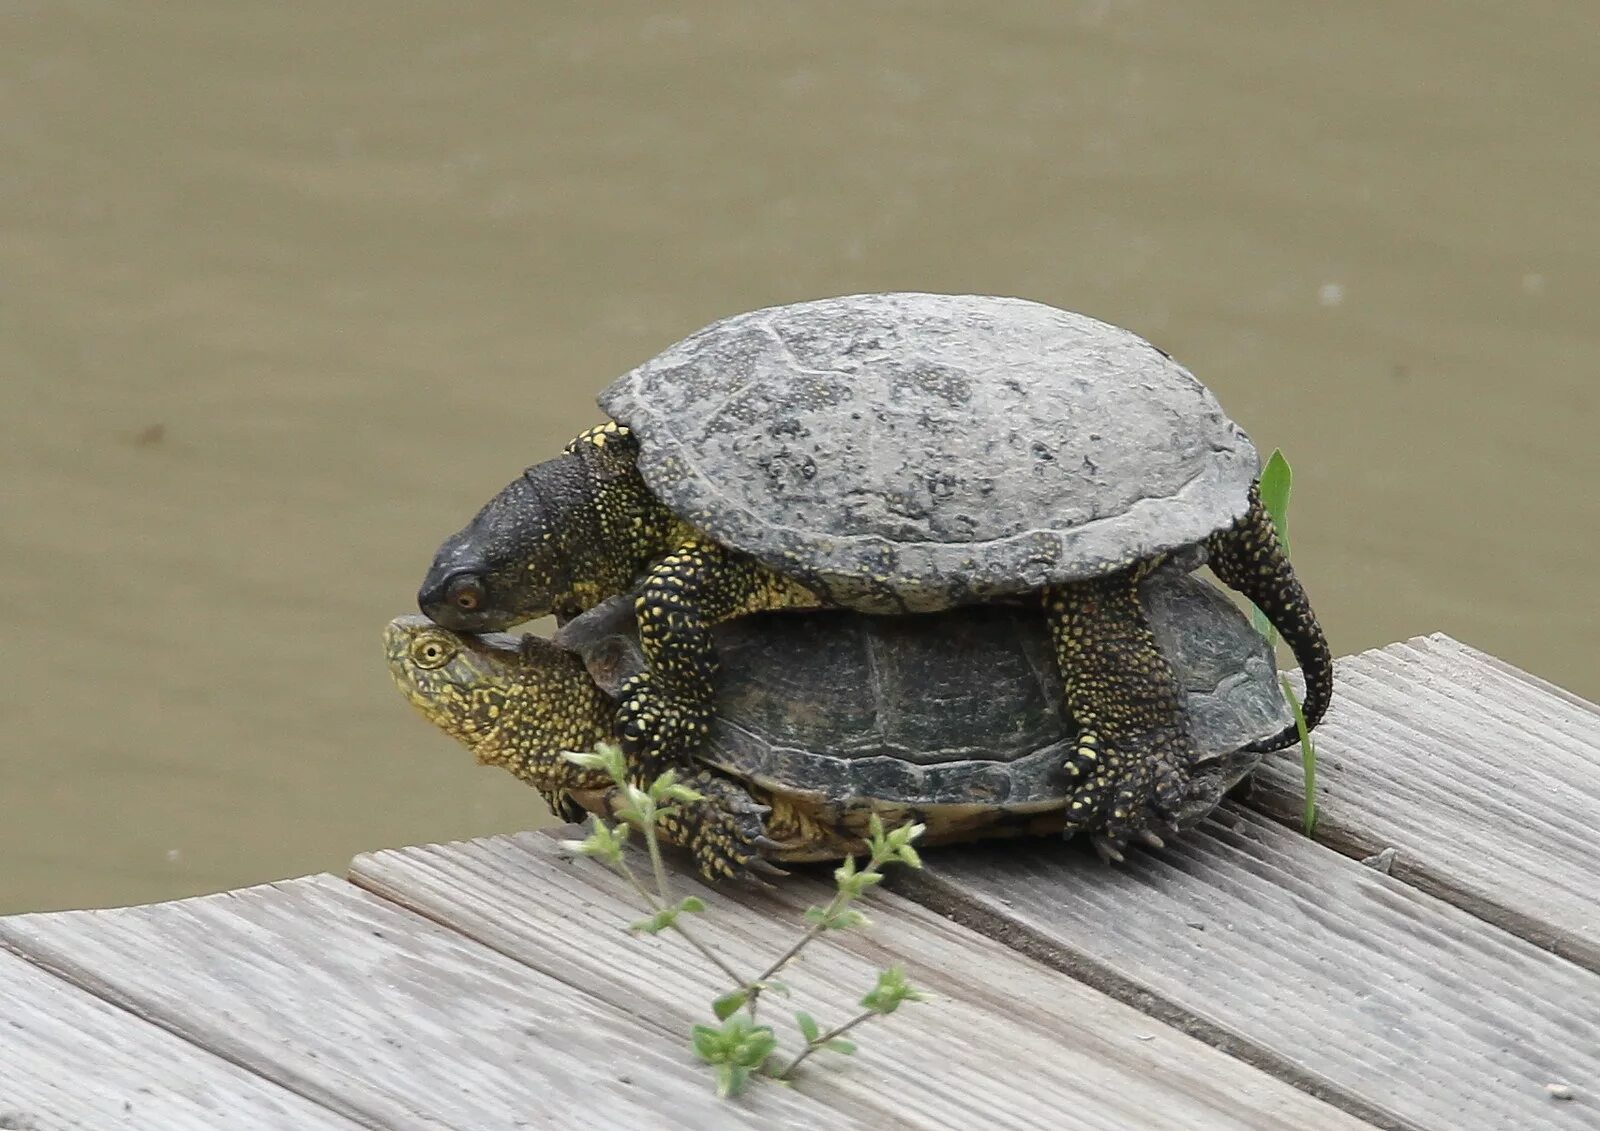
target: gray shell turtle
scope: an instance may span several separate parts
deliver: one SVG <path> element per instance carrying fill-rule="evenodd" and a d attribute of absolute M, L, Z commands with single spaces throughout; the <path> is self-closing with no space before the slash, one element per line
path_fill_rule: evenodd
<path fill-rule="evenodd" d="M 1061 711 L 1062 691 L 1046 628 L 1035 610 L 993 605 L 956 609 L 933 616 L 866 616 L 844 611 L 762 614 L 725 623 L 715 631 L 725 661 L 715 689 L 719 715 L 697 757 L 752 787 L 773 808 L 768 833 L 781 847 L 766 854 L 777 860 L 828 859 L 856 849 L 871 812 L 890 822 L 912 816 L 927 823 L 926 843 L 1059 830 L 1069 786 L 1064 766 L 1076 733 Z M 1177 825 L 1188 828 L 1258 765 L 1261 755 L 1242 748 L 1291 724 L 1270 647 L 1229 599 L 1206 581 L 1169 569 L 1159 571 L 1141 587 L 1141 601 L 1178 679 L 1199 757 Z M 624 631 L 629 604 L 621 599 L 581 617 L 558 632 L 557 641 L 582 653 L 596 682 L 610 693 L 644 664 L 633 638 Z"/>
<path fill-rule="evenodd" d="M 1039 303 L 1015 298 L 903 293 L 845 296 L 754 311 L 713 323 L 617 380 L 598 399 L 604 410 L 639 436 L 644 482 L 673 510 L 718 540 L 817 590 L 828 602 L 869 612 L 929 611 L 1093 576 L 1203 539 L 1244 515 L 1259 461 L 1254 446 L 1200 382 L 1155 346 L 1127 330 Z"/>

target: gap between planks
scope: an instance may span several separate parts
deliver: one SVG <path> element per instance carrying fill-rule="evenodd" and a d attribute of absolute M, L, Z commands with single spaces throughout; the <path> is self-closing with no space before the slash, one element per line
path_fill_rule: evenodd
<path fill-rule="evenodd" d="M 854 998 L 871 985 L 877 969 L 900 961 L 913 981 L 937 994 L 937 1004 L 908 1007 L 864 1030 L 859 1057 L 816 1061 L 798 1087 L 882 1105 L 883 1113 L 922 1128 L 966 1125 L 1053 1129 L 1362 1128 L 1366 1124 L 918 905 L 885 894 L 871 902 L 879 926 L 869 933 L 845 932 L 820 938 L 785 978 L 826 1023 L 855 1011 Z M 449 845 L 394 850 L 358 857 L 351 868 L 355 882 L 451 926 L 548 976 L 654 1019 L 683 1040 L 691 1024 L 708 1019 L 710 1000 L 728 988 L 676 938 L 629 938 L 621 926 L 639 915 L 623 882 L 594 861 L 568 858 L 549 836 L 525 834 Z M 784 948 L 807 903 L 825 901 L 827 889 L 800 874 L 773 891 L 704 889 L 679 873 L 674 878 L 706 899 L 709 913 L 694 918 L 694 929 L 749 973 Z M 794 1050 L 788 1003 L 769 998 L 773 1022 Z"/>
<path fill-rule="evenodd" d="M 1442 634 L 1432 634 L 1338 660 L 1335 703 L 1315 735 L 1319 753 L 1317 841 L 1359 860 L 1391 847 L 1397 850 L 1390 874 L 1542 948 L 1600 973 L 1600 707 Z M 1298 831 L 1304 784 L 1297 747 L 1266 757 L 1246 804 Z"/>

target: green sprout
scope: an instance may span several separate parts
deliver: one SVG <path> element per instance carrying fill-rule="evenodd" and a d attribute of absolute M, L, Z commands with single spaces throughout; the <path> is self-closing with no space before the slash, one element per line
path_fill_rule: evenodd
<path fill-rule="evenodd" d="M 919 869 L 922 861 L 912 844 L 926 827 L 910 823 L 887 831 L 876 813 L 870 817 L 867 862 L 859 868 L 854 857 L 848 857 L 834 872 L 836 892 L 826 906 L 812 906 L 803 914 L 807 929 L 754 979 L 742 975 L 686 923 L 687 917 L 707 911 L 699 897 L 674 898 L 662 854 L 658 824 L 679 807 L 704 800 L 700 794 L 680 783 L 671 769 L 645 786 L 630 781 L 621 750 L 604 742 L 592 752 L 563 755 L 582 768 L 604 771 L 621 791 L 613 825 L 595 816 L 585 839 L 562 842 L 571 851 L 597 859 L 622 877 L 642 899 L 649 914 L 627 927 L 633 933 L 654 935 L 671 930 L 687 942 L 732 985 L 710 1004 L 716 1024 L 695 1025 L 690 1041 L 695 1054 L 713 1069 L 719 1096 L 739 1096 L 757 1074 L 788 1082 L 802 1063 L 820 1050 L 850 1056 L 857 1046 L 843 1036 L 870 1018 L 889 1015 L 905 1002 L 926 1001 L 926 995 L 912 986 L 899 966 L 884 970 L 860 1002 L 862 1012 L 826 1030 L 808 1013 L 796 1011 L 795 1020 L 804 1046 L 780 1068 L 774 1068 L 779 1041 L 771 1025 L 757 1023 L 762 994 L 789 996 L 789 988 L 776 977 L 824 932 L 861 928 L 868 918 L 851 904 L 883 880 L 882 868 L 894 862 Z M 647 883 L 629 861 L 627 849 L 631 831 L 638 830 L 651 863 L 651 882 Z"/>
<path fill-rule="evenodd" d="M 1286 557 L 1291 552 L 1287 514 L 1292 486 L 1292 469 L 1280 449 L 1275 449 L 1265 465 L 1260 478 L 1260 493 L 1262 502 L 1272 521 Z M 1281 679 L 1283 690 L 1293 712 L 1301 746 L 1304 783 L 1302 825 L 1304 836 L 1313 836 L 1319 815 L 1315 799 L 1317 754 L 1308 729 L 1301 704 L 1287 679 Z M 1253 608 L 1253 622 L 1260 633 L 1274 646 L 1279 638 L 1260 608 Z"/>

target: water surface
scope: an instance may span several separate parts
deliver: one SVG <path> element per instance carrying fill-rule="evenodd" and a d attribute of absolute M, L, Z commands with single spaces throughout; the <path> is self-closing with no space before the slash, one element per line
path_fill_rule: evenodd
<path fill-rule="evenodd" d="M 386 619 L 406 610 L 434 545 L 510 477 L 598 418 L 591 397 L 614 376 L 714 317 L 773 303 L 862 290 L 919 289 L 1023 294 L 1136 328 L 1192 367 L 1266 450 L 1282 445 L 1297 466 L 1294 554 L 1340 654 L 1440 629 L 1592 697 L 1600 696 L 1596 407 L 1600 352 L 1600 101 L 1593 96 L 1600 35 L 1591 4 L 1213 3 L 1067 2 L 606 5 L 303 3 L 269 5 L 22 3 L 0 5 L 0 641 L 0 911 L 145 901 L 340 866 L 357 850 L 517 829 L 546 818 L 537 797 L 423 725 L 388 685 L 378 640 Z"/>

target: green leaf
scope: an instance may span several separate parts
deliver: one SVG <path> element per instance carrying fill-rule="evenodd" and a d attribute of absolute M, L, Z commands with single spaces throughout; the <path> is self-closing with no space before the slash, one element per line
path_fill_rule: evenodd
<path fill-rule="evenodd" d="M 866 925 L 869 920 L 865 914 L 857 910 L 848 908 L 835 913 L 825 924 L 827 929 L 834 930 L 841 930 L 858 928 Z"/>
<path fill-rule="evenodd" d="M 836 883 L 843 887 L 858 874 L 854 856 L 847 856 L 839 867 L 835 869 L 834 876 Z"/>
<path fill-rule="evenodd" d="M 918 852 L 908 844 L 898 849 L 897 858 L 899 862 L 915 869 L 921 869 L 922 861 Z"/>
<path fill-rule="evenodd" d="M 844 1055 L 853 1055 L 857 1049 L 857 1045 L 852 1041 L 842 1038 L 835 1038 L 822 1045 L 824 1049 Z"/>
<path fill-rule="evenodd" d="M 874 812 L 869 815 L 869 840 L 875 847 L 885 841 L 885 831 L 879 814 Z"/>
<path fill-rule="evenodd" d="M 777 1039 L 770 1027 L 762 1026 L 753 1030 L 735 1046 L 732 1059 L 739 1064 L 752 1069 L 760 1068 L 777 1048 Z"/>
<path fill-rule="evenodd" d="M 1271 517 L 1286 556 L 1291 552 L 1287 516 L 1292 486 L 1292 469 L 1280 449 L 1275 449 L 1267 461 L 1260 478 L 1260 492 L 1263 506 Z"/>
<path fill-rule="evenodd" d="M 924 1000 L 924 995 L 909 984 L 901 967 L 894 966 L 880 972 L 876 985 L 861 1000 L 861 1005 L 868 1010 L 885 1015 L 894 1012 L 903 1002 Z"/>
<path fill-rule="evenodd" d="M 579 854 L 599 858 L 609 863 L 616 863 L 620 858 L 629 830 L 626 826 L 609 826 L 597 817 L 592 819 L 590 835 L 580 841 L 562 841 L 563 846 Z"/>
<path fill-rule="evenodd" d="M 704 800 L 704 795 L 685 785 L 676 784 L 661 792 L 661 801 L 692 803 Z"/>
<path fill-rule="evenodd" d="M 706 904 L 697 896 L 688 896 L 681 900 L 675 909 L 681 912 L 700 913 L 706 911 Z"/>
<path fill-rule="evenodd" d="M 648 792 L 630 784 L 625 787 L 624 791 L 628 805 L 637 810 L 640 814 L 653 813 L 655 808 L 653 799 Z"/>
<path fill-rule="evenodd" d="M 785 982 L 775 979 L 770 979 L 760 984 L 763 993 L 769 991 L 786 998 L 790 997 L 790 988 Z"/>
<path fill-rule="evenodd" d="M 563 752 L 562 757 L 576 765 L 591 770 L 603 770 L 618 785 L 624 784 L 626 773 L 625 759 L 619 746 L 613 743 L 601 742 L 591 752 Z"/>
<path fill-rule="evenodd" d="M 678 908 L 668 908 L 657 912 L 645 919 L 630 924 L 628 928 L 630 932 L 654 935 L 670 927 L 674 926 L 678 915 Z"/>
<path fill-rule="evenodd" d="M 820 1035 L 820 1027 L 814 1018 L 806 1012 L 800 1011 L 795 1013 L 795 1020 L 801 1032 L 808 1044 L 815 1043 Z"/>
<path fill-rule="evenodd" d="M 1259 480 L 1259 491 L 1263 506 L 1268 512 L 1283 548 L 1285 556 L 1289 555 L 1290 544 L 1287 514 L 1292 486 L 1292 469 L 1280 449 L 1275 449 L 1265 464 Z M 1252 620 L 1258 632 L 1272 642 L 1276 643 L 1276 635 L 1264 613 L 1252 606 Z"/>
<path fill-rule="evenodd" d="M 908 823 L 897 828 L 888 837 L 890 846 L 896 849 L 902 849 L 906 847 L 926 830 L 926 825 L 921 823 Z"/>
<path fill-rule="evenodd" d="M 713 1003 L 713 1011 L 719 1021 L 726 1021 L 743 1007 L 747 1001 L 749 994 L 746 988 L 742 987 L 717 998 Z"/>
<path fill-rule="evenodd" d="M 827 918 L 827 913 L 822 907 L 813 905 L 806 910 L 803 917 L 805 922 L 809 925 L 816 925 L 823 924 Z"/>
<path fill-rule="evenodd" d="M 706 1025 L 695 1025 L 692 1031 L 692 1041 L 695 1052 L 707 1063 L 718 1063 L 722 1058 L 722 1038 L 720 1030 Z"/>

